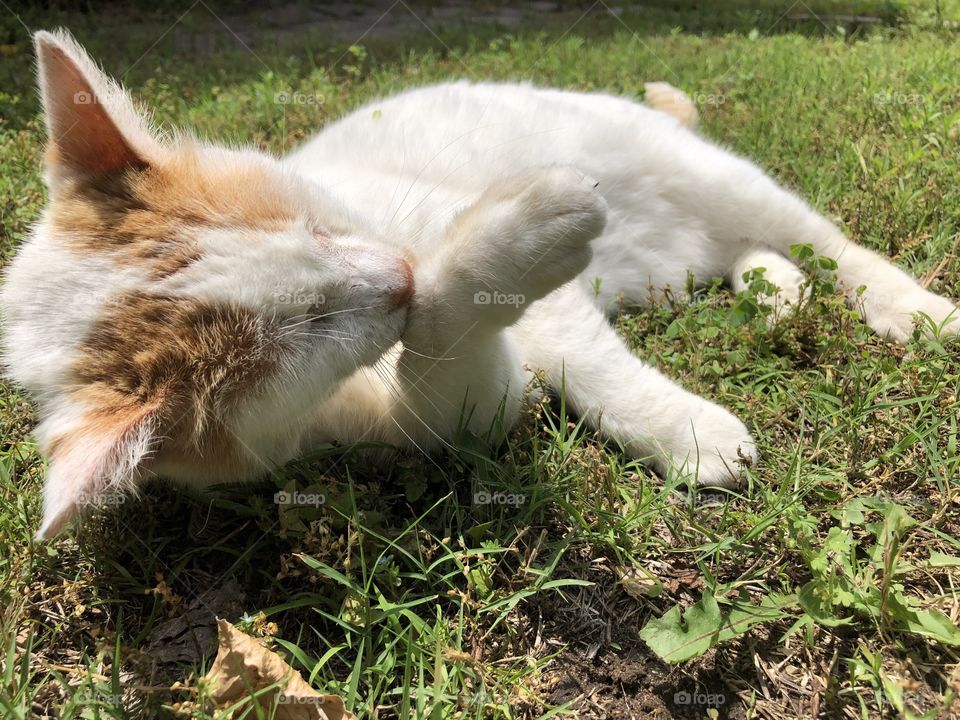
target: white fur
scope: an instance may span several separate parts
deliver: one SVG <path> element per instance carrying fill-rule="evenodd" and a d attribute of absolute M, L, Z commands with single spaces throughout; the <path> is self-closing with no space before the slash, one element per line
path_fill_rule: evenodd
<path fill-rule="evenodd" d="M 148 270 L 121 266 L 105 255 L 80 256 L 43 219 L 9 268 L 3 294 L 6 369 L 39 400 L 41 442 L 66 434 L 86 440 L 87 455 L 74 451 L 49 469 L 43 537 L 53 533 L 92 496 L 131 485 L 150 471 L 199 486 L 222 479 L 216 467 L 155 465 L 149 459 L 166 432 L 146 413 L 116 437 L 101 437 L 83 425 L 86 411 L 70 399 L 74 354 L 113 295 L 132 290 L 247 308 L 290 346 L 279 370 L 224 419 L 243 450 L 252 477 L 321 442 L 381 441 L 427 450 L 449 442 L 463 425 L 483 434 L 499 417 L 509 427 L 519 412 L 532 371 L 542 369 L 553 388 L 565 392 L 569 406 L 633 454 L 665 472 L 676 469 L 703 484 L 733 485 L 741 475 L 740 462 L 756 460 L 756 447 L 745 425 L 726 410 L 684 390 L 633 355 L 606 320 L 619 301 L 646 302 L 653 287 L 685 288 L 689 272 L 702 281 L 725 275 L 738 289 L 745 271 L 761 266 L 780 291 L 771 301 L 779 311 L 798 302 L 803 276 L 787 256 L 791 245 L 802 242 L 839 261 L 838 276 L 853 296 L 865 284 L 862 305 L 869 325 L 898 341 L 910 337 L 918 310 L 957 332 L 960 322 L 952 302 L 929 293 L 881 257 L 849 241 L 835 226 L 747 161 L 692 133 L 695 116 L 675 90 L 654 86 L 662 112 L 610 95 L 539 89 L 527 85 L 455 83 L 414 90 L 369 104 L 330 126 L 280 163 L 253 151 L 199 147 L 200 161 L 225 168 L 259 165 L 294 201 L 300 212 L 284 229 L 186 228 L 201 258 L 169 278 L 151 279 Z M 52 138 L 70 121 L 71 74 L 44 77 L 45 55 L 58 47 L 69 56 L 111 113 L 116 138 L 152 164 L 177 148 L 156 138 L 126 98 L 64 33 L 38 35 L 42 90 Z M 412 258 L 417 293 L 397 306 L 407 281 L 402 257 Z M 62 170 L 47 174 L 53 195 L 66 178 Z"/>
<path fill-rule="evenodd" d="M 911 336 L 914 312 L 925 311 L 941 322 L 955 311 L 952 303 L 924 291 L 916 282 L 875 254 L 849 242 L 837 228 L 748 162 L 701 138 L 671 116 L 621 98 L 513 85 L 457 83 L 418 89 L 368 105 L 326 129 L 287 159 L 287 164 L 319 182 L 364 216 L 381 220 L 381 236 L 422 256 L 434 257 L 449 240 L 439 229 L 456 210 L 473 203 L 483 190 L 496 182 L 529 182 L 529 167 L 574 166 L 599 181 L 598 191 L 609 207 L 606 230 L 592 242 L 593 260 L 577 279 L 528 307 L 519 322 L 503 330 L 508 346 L 487 353 L 459 345 L 456 333 L 433 327 L 430 331 L 451 341 L 445 355 L 460 355 L 459 361 L 430 364 L 410 354 L 406 361 L 425 374 L 421 386 L 446 388 L 428 399 L 411 396 L 404 401 L 430 420 L 427 433 L 407 427 L 404 434 L 429 447 L 453 425 L 467 387 L 473 389 L 486 419 L 506 389 L 507 381 L 477 387 L 489 374 L 488 363 L 513 358 L 527 366 L 545 369 L 556 388 L 562 383 L 570 405 L 634 453 L 664 470 L 671 466 L 696 473 L 701 484 L 731 484 L 739 475 L 738 460 L 756 458 L 756 448 L 744 424 L 724 409 L 688 393 L 633 356 L 603 317 L 618 299 L 646 302 L 651 287 L 683 288 L 691 271 L 702 282 L 719 275 L 742 287 L 742 274 L 753 267 L 766 267 L 769 280 L 783 289 L 774 302 L 797 304 L 801 272 L 787 257 L 792 243 L 808 243 L 840 262 L 839 277 L 852 292 L 866 284 L 866 317 L 877 330 L 901 341 Z M 516 265 L 531 267 L 527 277 L 533 285 L 542 264 L 521 249 L 495 248 L 484 257 L 491 288 L 519 292 L 523 287 L 496 285 Z M 489 318 L 489 311 L 459 298 L 457 330 Z M 348 440 L 332 426 L 343 419 L 320 410 L 330 436 Z M 576 197 L 579 179 L 571 176 L 566 187 L 543 191 Z M 960 327 L 955 313 L 947 330 Z M 339 411 L 355 405 L 340 400 Z M 368 419 L 347 426 L 370 426 Z"/>

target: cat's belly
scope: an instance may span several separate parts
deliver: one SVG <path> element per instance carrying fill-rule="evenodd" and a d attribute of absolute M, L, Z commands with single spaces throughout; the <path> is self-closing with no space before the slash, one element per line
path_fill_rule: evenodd
<path fill-rule="evenodd" d="M 646 207 L 620 208 L 613 207 L 604 233 L 592 242 L 593 260 L 580 277 L 581 283 L 603 307 L 608 308 L 622 301 L 639 304 L 664 301 L 663 290 L 669 288 L 676 294 L 685 291 L 692 276 L 695 285 L 707 284 L 714 276 L 722 276 L 726 271 L 726 256 L 721 246 L 711 241 L 701 223 L 696 218 L 684 218 L 682 213 L 669 207 L 654 207 L 650 203 Z"/>

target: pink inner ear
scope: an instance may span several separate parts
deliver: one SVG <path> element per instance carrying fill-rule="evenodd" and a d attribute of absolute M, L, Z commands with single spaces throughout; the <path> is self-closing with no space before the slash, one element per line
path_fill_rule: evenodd
<path fill-rule="evenodd" d="M 97 505 L 98 485 L 104 485 L 99 465 L 103 458 L 108 458 L 114 450 L 113 445 L 107 437 L 83 443 L 80 447 L 68 452 L 61 458 L 52 458 L 45 481 L 44 498 L 44 514 L 41 526 L 37 533 L 37 539 L 48 539 L 57 535 L 86 505 Z"/>
<path fill-rule="evenodd" d="M 87 415 L 70 428 L 61 448 L 50 458 L 44 490 L 44 511 L 42 524 L 37 533 L 37 539 L 48 539 L 54 537 L 76 516 L 86 508 L 106 504 L 118 504 L 133 489 L 143 473 L 143 464 L 148 455 L 153 434 L 152 415 L 148 409 L 140 408 L 125 417 L 115 417 L 108 425 Z"/>
<path fill-rule="evenodd" d="M 47 110 L 51 135 L 52 162 L 68 165 L 78 171 L 88 173 L 114 172 L 129 167 L 143 167 L 146 163 L 132 149 L 110 116 L 93 86 L 65 51 L 53 45 L 44 49 L 43 71 L 45 76 Z"/>

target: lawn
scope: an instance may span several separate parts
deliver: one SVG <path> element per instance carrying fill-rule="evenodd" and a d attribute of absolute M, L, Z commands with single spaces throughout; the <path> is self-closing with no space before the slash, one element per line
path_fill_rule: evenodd
<path fill-rule="evenodd" d="M 324 448 L 253 486 L 198 497 L 158 484 L 51 543 L 35 543 L 44 466 L 30 437 L 32 406 L 16 388 L 0 382 L 0 717 L 15 718 L 227 717 L 210 705 L 203 677 L 216 650 L 216 616 L 262 638 L 321 692 L 339 694 L 358 718 L 960 717 L 960 479 L 960 343 L 920 337 L 901 347 L 874 336 L 838 298 L 826 272 L 802 311 L 770 328 L 751 291 L 735 296 L 710 278 L 692 301 L 623 308 L 616 323 L 635 351 L 689 388 L 731 408 L 750 425 L 764 457 L 738 492 L 687 492 L 680 477 L 657 477 L 584 429 L 556 397 L 533 407 L 501 446 L 491 449 L 470 436 L 435 457 L 408 456 L 376 475 L 353 461 L 353 448 Z M 239 3 L 157 1 L 148 10 L 91 1 L 78 10 L 12 10 L 0 2 L 0 265 L 11 257 L 45 203 L 40 170 L 43 142 L 28 30 L 64 25 L 167 126 L 189 126 L 204 137 L 284 152 L 336 116 L 383 93 L 447 78 L 526 79 L 541 84 L 642 96 L 644 81 L 665 79 L 687 91 L 700 106 L 703 133 L 751 158 L 843 225 L 853 238 L 892 257 L 939 293 L 960 299 L 960 87 L 960 2 L 733 2 L 569 3 L 522 13 L 494 1 L 471 10 L 448 3 L 340 4 L 316 11 L 290 2 L 253 15 Z M 296 507 L 275 503 L 276 492 L 308 493 L 324 501 Z"/>

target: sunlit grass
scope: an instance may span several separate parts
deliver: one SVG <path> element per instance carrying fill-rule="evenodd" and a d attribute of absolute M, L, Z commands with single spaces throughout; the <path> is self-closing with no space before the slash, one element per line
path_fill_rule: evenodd
<path fill-rule="evenodd" d="M 659 478 L 586 432 L 557 397 L 534 407 L 502 446 L 490 448 L 478 438 L 461 437 L 455 450 L 429 459 L 411 456 L 375 474 L 333 449 L 297 463 L 256 487 L 196 497 L 160 486 L 50 545 L 31 540 L 39 518 L 42 466 L 30 438 L 27 400 L 7 385 L 0 398 L 0 616 L 3 628 L 0 716 L 123 717 L 138 710 L 151 717 L 175 707 L 187 717 L 213 717 L 200 684 L 214 614 L 274 639 L 274 645 L 319 691 L 340 693 L 359 717 L 513 718 L 577 712 L 583 717 L 678 715 L 692 709 L 675 704 L 676 692 L 723 693 L 723 713 L 739 708 L 773 717 L 805 717 L 818 707 L 829 716 L 947 715 L 957 691 L 957 649 L 905 628 L 882 607 L 874 618 L 837 604 L 815 623 L 797 606 L 675 669 L 663 664 L 638 637 L 642 627 L 677 604 L 687 608 L 709 593 L 726 609 L 819 582 L 842 598 L 848 587 L 902 594 L 956 619 L 958 568 L 942 558 L 960 557 L 958 343 L 917 339 L 904 348 L 884 343 L 829 293 L 773 329 L 751 311 L 750 293 L 735 298 L 716 284 L 695 303 L 624 309 L 616 324 L 637 353 L 685 385 L 729 407 L 752 427 L 764 459 L 739 492 L 686 494 L 681 477 Z M 350 52 L 315 29 L 286 44 L 186 58 L 162 41 L 125 79 L 164 125 L 186 124 L 207 137 L 283 152 L 322 124 L 370 98 L 413 85 L 456 77 L 510 79 L 641 96 L 645 80 L 668 79 L 699 100 L 705 134 L 751 157 L 843 225 L 857 240 L 890 255 L 945 296 L 960 297 L 957 167 L 960 100 L 954 70 L 960 63 L 955 3 L 944 3 L 938 24 L 935 4 L 817 3 L 817 13 L 877 15 L 884 23 L 861 28 L 767 22 L 782 4 L 770 1 L 727 14 L 705 8 L 592 14 L 563 34 L 582 11 L 512 31 L 454 29 L 402 45 L 376 39 Z M 42 208 L 42 128 L 31 83 L 29 45 L 21 27 L 11 24 L 13 55 L 3 57 L 0 132 L 0 257 L 8 258 Z M 57 16 L 117 75 L 140 56 L 168 7 L 161 2 L 130 35 L 116 35 L 84 15 Z M 895 504 L 917 522 L 898 535 L 896 553 L 876 543 Z M 324 495 L 323 505 L 290 510 L 273 504 L 280 488 Z M 323 97 L 319 104 L 278 104 L 278 92 Z M 846 555 L 824 547 L 845 531 L 854 542 Z M 197 8 L 196 31 L 219 32 Z"/>

